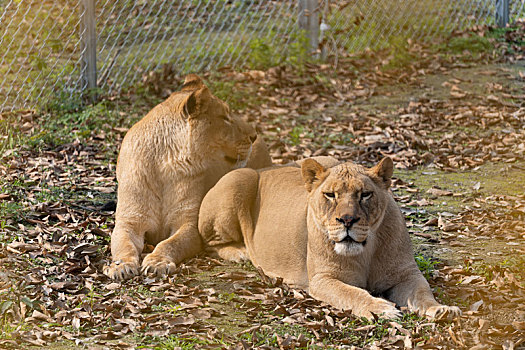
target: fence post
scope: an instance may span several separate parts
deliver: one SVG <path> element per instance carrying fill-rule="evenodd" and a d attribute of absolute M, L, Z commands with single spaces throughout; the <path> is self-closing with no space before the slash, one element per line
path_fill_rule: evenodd
<path fill-rule="evenodd" d="M 309 44 L 309 51 L 313 53 L 317 53 L 319 42 L 319 11 L 318 0 L 299 0 L 299 28 L 305 31 L 308 38 Z"/>
<path fill-rule="evenodd" d="M 95 0 L 81 0 L 82 2 L 84 11 L 82 15 L 82 59 L 81 71 L 85 89 L 83 93 L 91 103 L 96 102 L 97 75 L 96 60 L 96 27 Z"/>
<path fill-rule="evenodd" d="M 500 27 L 506 27 L 506 26 L 509 22 L 509 0 L 496 0 L 496 22 L 499 28 Z"/>

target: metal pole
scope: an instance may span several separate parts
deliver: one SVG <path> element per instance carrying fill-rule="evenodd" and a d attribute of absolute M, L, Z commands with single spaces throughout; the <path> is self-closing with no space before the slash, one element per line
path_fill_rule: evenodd
<path fill-rule="evenodd" d="M 319 13 L 318 0 L 299 0 L 299 28 L 305 31 L 308 38 L 309 44 L 309 51 L 313 53 L 317 53 L 318 48 L 319 44 Z"/>
<path fill-rule="evenodd" d="M 82 15 L 82 55 L 83 53 L 82 62 L 82 77 L 84 82 L 83 86 L 84 90 L 83 93 L 91 103 L 96 102 L 97 75 L 96 60 L 96 25 L 95 4 L 95 0 L 82 0 L 84 11 Z"/>
<path fill-rule="evenodd" d="M 506 27 L 509 22 L 509 0 L 496 0 L 496 22 L 499 28 L 500 27 Z"/>

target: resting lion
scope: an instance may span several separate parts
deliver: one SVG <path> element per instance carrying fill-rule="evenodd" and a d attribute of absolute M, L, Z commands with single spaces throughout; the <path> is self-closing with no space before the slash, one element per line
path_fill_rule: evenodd
<path fill-rule="evenodd" d="M 395 305 L 432 317 L 437 317 L 447 313 L 455 315 L 461 311 L 457 308 L 441 305 L 434 298 L 428 284 L 415 263 L 411 243 L 403 217 L 389 190 L 393 168 L 392 159 L 385 158 L 370 170 L 352 163 L 341 163 L 327 169 L 313 159 L 304 160 L 300 167 L 278 167 L 260 170 L 241 169 L 228 173 L 210 190 L 203 200 L 199 215 L 199 231 L 207 249 L 226 259 L 237 261 L 248 258 L 270 276 L 283 278 L 286 283 L 307 290 L 313 297 L 342 309 L 351 309 L 357 316 L 372 317 L 372 313 L 390 318 L 401 314 Z"/>
<path fill-rule="evenodd" d="M 142 263 L 142 272 L 160 275 L 172 273 L 176 263 L 202 250 L 200 240 L 185 240 L 185 237 L 197 236 L 198 213 L 201 201 L 208 190 L 225 174 L 234 169 L 248 165 L 256 168 L 272 165 L 264 141 L 257 137 L 255 130 L 239 118 L 230 115 L 228 106 L 210 93 L 199 77 L 195 75 L 188 75 L 181 91 L 173 93 L 167 100 L 157 106 L 130 129 L 123 140 L 117 164 L 118 196 L 115 227 L 111 236 L 112 263 L 104 269 L 110 278 L 125 279 L 139 274 L 140 258 L 145 242 L 157 244 L 153 252 L 145 257 Z M 174 246 L 173 241 L 179 239 L 188 244 Z"/>

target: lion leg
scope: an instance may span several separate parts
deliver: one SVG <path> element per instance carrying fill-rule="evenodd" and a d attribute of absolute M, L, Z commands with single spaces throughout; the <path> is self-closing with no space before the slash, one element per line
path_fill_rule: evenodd
<path fill-rule="evenodd" d="M 438 303 L 435 299 L 428 283 L 419 271 L 414 271 L 407 280 L 393 287 L 388 294 L 388 298 L 400 306 L 407 306 L 410 311 L 418 313 L 432 319 L 439 319 L 446 316 L 452 318 L 461 314 L 460 308 L 453 306 L 448 306 Z"/>
<path fill-rule="evenodd" d="M 141 229 L 139 224 L 125 223 L 121 221 L 118 221 L 111 235 L 111 241 L 112 263 L 108 266 L 104 266 L 104 274 L 113 279 L 124 280 L 139 274 L 139 265 L 140 255 L 144 246 L 144 236 L 145 230 Z"/>
<path fill-rule="evenodd" d="M 146 232 L 154 231 L 158 227 L 158 223 L 155 219 L 154 214 L 160 210 L 153 202 L 144 200 L 155 196 L 149 189 L 148 186 L 139 186 L 136 181 L 129 181 L 128 176 L 124 176 L 124 180 L 119 183 L 117 200 L 117 206 L 115 216 L 115 227 L 111 235 L 111 245 L 112 263 L 104 268 L 104 273 L 108 276 L 114 279 L 127 279 L 139 274 L 140 270 L 140 256 L 144 247 Z"/>
<path fill-rule="evenodd" d="M 158 276 L 172 275 L 175 271 L 176 265 L 185 259 L 195 256 L 202 250 L 203 246 L 201 238 L 198 232 L 197 225 L 193 223 L 188 223 L 181 226 L 173 235 L 157 244 L 153 252 L 147 255 L 142 262 L 142 274 L 152 274 Z"/>
<path fill-rule="evenodd" d="M 347 284 L 335 278 L 324 274 L 315 276 L 309 281 L 309 294 L 315 298 L 328 303 L 338 308 L 345 310 L 351 310 L 352 313 L 360 317 L 365 317 L 369 319 L 373 318 L 372 313 L 387 318 L 397 318 L 401 316 L 401 312 L 397 309 L 393 303 L 381 298 L 374 297 L 365 290 L 361 288 Z"/>
<path fill-rule="evenodd" d="M 235 262 L 239 262 L 249 260 L 248 254 L 244 243 L 234 243 L 230 244 L 220 245 L 214 246 L 210 246 L 206 247 L 207 254 L 213 257 L 217 257 L 226 260 Z"/>

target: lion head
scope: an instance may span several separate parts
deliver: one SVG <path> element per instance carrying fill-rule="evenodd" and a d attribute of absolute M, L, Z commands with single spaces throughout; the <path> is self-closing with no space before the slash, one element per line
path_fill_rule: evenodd
<path fill-rule="evenodd" d="M 182 125 L 188 129 L 179 136 L 186 135 L 187 144 L 178 151 L 182 151 L 185 147 L 194 159 L 196 155 L 208 159 L 212 158 L 219 162 L 224 161 L 232 168 L 244 167 L 251 152 L 252 146 L 257 137 L 254 128 L 237 116 L 232 115 L 227 104 L 212 94 L 208 88 L 197 75 L 191 74 L 186 77 L 185 82 L 180 92 L 175 93 L 174 99 L 171 105 L 186 123 Z"/>
<path fill-rule="evenodd" d="M 345 163 L 326 169 L 313 159 L 307 159 L 302 165 L 301 169 L 302 175 L 308 193 L 308 215 L 312 215 L 313 220 L 318 229 L 326 235 L 326 239 L 332 243 L 335 251 L 338 255 L 355 256 L 362 253 L 371 237 L 373 237 L 382 222 L 388 202 L 389 190 L 393 168 L 393 161 L 388 157 L 383 159 L 375 166 L 369 169 L 352 163 Z"/>

